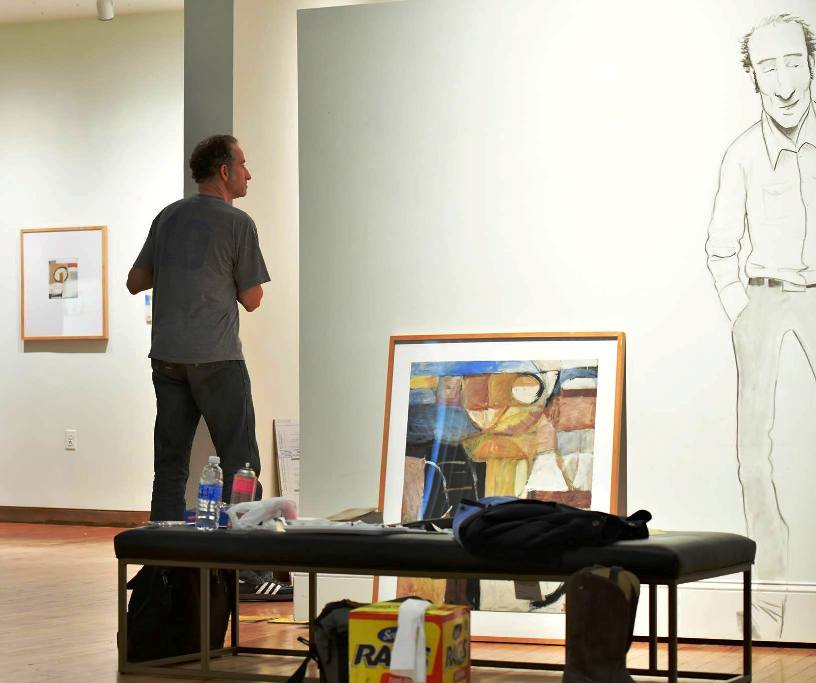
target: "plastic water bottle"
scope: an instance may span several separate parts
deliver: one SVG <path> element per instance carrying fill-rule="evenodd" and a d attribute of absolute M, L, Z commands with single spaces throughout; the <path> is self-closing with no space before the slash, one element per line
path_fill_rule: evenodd
<path fill-rule="evenodd" d="M 257 478 L 253 469 L 251 468 L 250 463 L 246 463 L 244 467 L 238 470 L 235 474 L 233 480 L 230 498 L 230 505 L 254 500 L 255 492 L 257 484 Z"/>
<path fill-rule="evenodd" d="M 223 473 L 219 464 L 221 459 L 216 455 L 210 455 L 207 463 L 203 469 L 199 485 L 197 514 L 196 519 L 196 529 L 213 530 L 218 528 L 219 515 L 221 504 L 223 485 Z"/>

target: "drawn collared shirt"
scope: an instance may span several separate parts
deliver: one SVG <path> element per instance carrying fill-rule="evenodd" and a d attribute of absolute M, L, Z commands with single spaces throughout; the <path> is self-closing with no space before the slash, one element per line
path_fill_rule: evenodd
<path fill-rule="evenodd" d="M 811 102 L 795 143 L 782 134 L 764 111 L 760 120 L 734 141 L 728 149 L 721 164 L 719 186 L 716 196 L 706 246 L 709 268 L 726 312 L 733 321 L 748 301 L 739 271 L 740 242 L 747 227 L 750 244 L 745 270 L 747 277 L 764 277 L 781 279 L 795 289 L 816 283 L 816 113 L 815 104 Z"/>

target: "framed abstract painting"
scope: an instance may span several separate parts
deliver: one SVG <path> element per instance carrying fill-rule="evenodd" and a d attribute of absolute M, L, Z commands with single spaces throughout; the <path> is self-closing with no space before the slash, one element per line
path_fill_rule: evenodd
<path fill-rule="evenodd" d="M 390 343 L 379 501 L 386 524 L 452 516 L 460 500 L 502 495 L 555 501 L 586 509 L 618 513 L 619 469 L 625 342 L 622 332 L 575 332 L 567 333 L 507 333 L 393 336 Z M 502 581 L 381 577 L 377 582 L 376 599 L 418 594 L 434 602 L 453 602 L 472 606 L 472 635 L 486 639 L 536 640 L 564 638 L 563 585 L 550 583 L 524 584 Z"/>
<path fill-rule="evenodd" d="M 108 338 L 107 283 L 107 226 L 63 228 L 29 228 L 20 230 L 21 266 L 21 336 L 24 341 L 81 340 L 103 340 Z"/>

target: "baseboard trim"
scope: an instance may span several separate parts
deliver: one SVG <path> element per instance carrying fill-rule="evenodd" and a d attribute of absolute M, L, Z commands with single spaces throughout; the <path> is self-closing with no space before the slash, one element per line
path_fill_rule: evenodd
<path fill-rule="evenodd" d="M 8 506 L 0 506 L 0 522 L 56 524 L 90 526 L 123 527 L 132 527 L 144 525 L 149 519 L 149 511 L 106 510 L 30 507 Z"/>

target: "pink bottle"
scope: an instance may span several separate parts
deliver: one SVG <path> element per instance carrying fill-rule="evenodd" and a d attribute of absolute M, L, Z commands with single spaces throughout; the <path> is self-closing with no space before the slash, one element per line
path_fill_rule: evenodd
<path fill-rule="evenodd" d="M 250 463 L 246 463 L 244 467 L 238 470 L 235 474 L 233 480 L 230 498 L 230 505 L 254 500 L 255 493 L 257 482 L 257 478 L 253 469 L 251 468 Z"/>

